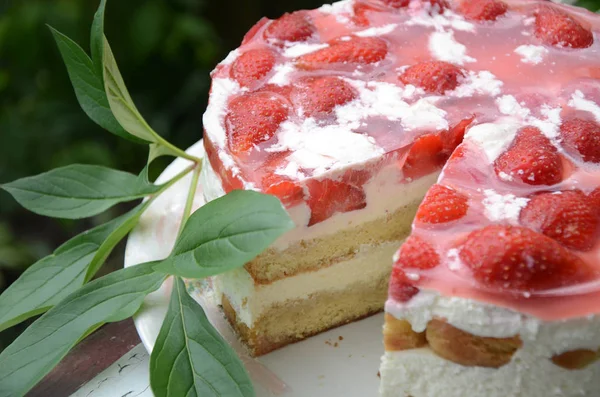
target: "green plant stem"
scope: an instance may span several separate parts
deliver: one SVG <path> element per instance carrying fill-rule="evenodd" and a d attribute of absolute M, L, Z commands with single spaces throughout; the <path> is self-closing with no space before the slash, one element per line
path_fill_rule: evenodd
<path fill-rule="evenodd" d="M 202 169 L 202 162 L 196 164 L 192 177 L 184 209 L 182 216 L 180 227 L 177 235 L 180 235 L 191 213 L 194 197 L 195 195 L 200 173 Z"/>
<path fill-rule="evenodd" d="M 151 198 L 147 201 L 152 201 L 184 177 L 190 172 L 196 168 L 197 168 L 197 164 L 192 164 L 176 175 L 171 179 L 167 182 L 161 185 L 160 189 L 155 193 L 149 196 Z"/>
<path fill-rule="evenodd" d="M 202 159 L 195 156 L 189 154 L 169 142 L 159 135 L 155 133 L 157 141 L 156 143 L 165 147 L 169 149 L 173 153 L 177 154 L 180 157 L 184 158 L 193 162 L 196 164 L 201 164 Z M 145 121 L 142 122 L 147 125 Z M 148 126 L 148 128 L 152 128 Z"/>

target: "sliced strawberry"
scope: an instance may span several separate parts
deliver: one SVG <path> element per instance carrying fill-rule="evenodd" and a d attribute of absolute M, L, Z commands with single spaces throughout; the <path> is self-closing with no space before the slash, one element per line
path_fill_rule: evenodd
<path fill-rule="evenodd" d="M 337 39 L 329 42 L 329 46 L 314 52 L 306 54 L 298 58 L 297 63 L 298 67 L 305 69 L 312 70 L 326 67 L 333 64 L 344 64 L 348 63 L 367 64 L 375 63 L 383 60 L 386 56 L 388 51 L 386 42 L 380 38 L 372 37 L 357 37 L 353 36 L 347 40 Z"/>
<path fill-rule="evenodd" d="M 268 174 L 262 179 L 262 183 L 265 188 L 264 192 L 278 197 L 284 204 L 288 205 L 299 202 L 303 196 L 303 190 L 301 186 L 287 177 L 274 174 Z"/>
<path fill-rule="evenodd" d="M 570 285 L 582 281 L 590 276 L 591 272 L 584 262 L 554 240 L 524 227 L 501 225 L 491 225 L 469 234 L 459 254 L 462 262 L 472 270 L 474 278 L 485 286 L 501 288 L 514 291 L 537 291 Z"/>
<path fill-rule="evenodd" d="M 241 45 L 242 44 L 243 45 L 247 43 L 253 39 L 263 26 L 269 22 L 269 18 L 263 17 L 249 30 L 243 38 Z"/>
<path fill-rule="evenodd" d="M 298 11 L 293 13 L 287 13 L 278 19 L 273 21 L 267 28 L 264 33 L 264 37 L 267 39 L 273 39 L 292 42 L 303 41 L 309 38 L 316 30 L 307 12 L 303 11 Z"/>
<path fill-rule="evenodd" d="M 229 105 L 229 111 L 225 118 L 226 127 L 229 137 L 229 146 L 232 153 L 239 155 L 250 151 L 256 144 L 271 139 L 279 127 L 282 122 L 288 118 L 289 108 L 288 104 L 280 97 L 272 93 L 264 92 L 257 92 L 239 96 L 233 99 Z"/>
<path fill-rule="evenodd" d="M 528 126 L 521 129 L 518 133 L 517 137 L 511 147 L 496 160 L 495 165 L 495 170 L 498 175 L 502 172 L 530 185 L 552 185 L 558 183 L 562 180 L 563 166 L 557 150 L 538 128 Z"/>
<path fill-rule="evenodd" d="M 597 163 L 600 162 L 600 125 L 594 121 L 581 119 L 575 119 L 565 121 L 559 129 L 564 140 L 564 146 L 572 151 L 580 154 L 584 161 Z"/>
<path fill-rule="evenodd" d="M 460 219 L 466 215 L 468 208 L 468 197 L 454 190 L 439 184 L 435 184 L 429 190 L 416 215 L 416 220 L 422 223 L 435 224 L 444 223 Z"/>
<path fill-rule="evenodd" d="M 509 7 L 504 2 L 496 0 L 465 0 L 461 3 L 460 10 L 467 19 L 484 21 L 482 20 L 491 21 L 495 21 L 500 16 L 505 14 Z"/>
<path fill-rule="evenodd" d="M 307 79 L 297 87 L 292 94 L 292 98 L 295 105 L 302 109 L 303 114 L 308 117 L 327 114 L 331 112 L 337 105 L 342 105 L 356 98 L 357 94 L 352 86 L 340 78 L 333 76 L 323 76 L 325 77 L 311 78 Z"/>
<path fill-rule="evenodd" d="M 443 152 L 449 156 L 454 152 L 457 147 L 461 144 L 464 138 L 465 132 L 467 127 L 471 125 L 476 116 L 472 116 L 462 120 L 456 125 L 448 130 L 442 131 L 441 135 L 441 139 L 443 144 Z"/>
<path fill-rule="evenodd" d="M 248 86 L 256 82 L 266 76 L 274 67 L 276 60 L 274 53 L 270 50 L 265 48 L 260 48 L 247 51 L 238 57 L 233 63 L 231 67 L 231 76 L 242 86 Z"/>
<path fill-rule="evenodd" d="M 429 244 L 419 237 L 415 236 L 409 236 L 396 254 L 397 259 L 395 262 L 390 280 L 389 289 L 390 296 L 396 301 L 405 302 L 418 293 L 419 289 L 414 286 L 414 281 L 412 281 L 406 276 L 405 269 L 428 270 L 433 268 L 439 265 L 440 261 L 439 255 Z"/>
<path fill-rule="evenodd" d="M 396 8 L 403 8 L 408 6 L 410 2 L 410 0 L 381 0 L 382 2 L 383 3 L 391 7 Z"/>
<path fill-rule="evenodd" d="M 411 84 L 415 86 L 423 88 L 427 92 L 442 94 L 448 91 L 453 90 L 459 85 L 458 78 L 464 76 L 463 71 L 456 66 L 446 62 L 438 61 L 426 61 L 414 65 L 410 67 L 400 76 L 400 80 L 405 84 Z"/>
<path fill-rule="evenodd" d="M 405 178 L 416 178 L 430 173 L 441 167 L 448 158 L 443 152 L 444 147 L 439 134 L 427 134 L 416 139 L 408 154 L 404 166 L 403 171 Z"/>
<path fill-rule="evenodd" d="M 286 205 L 292 205 L 299 202 L 303 197 L 303 191 L 302 187 L 288 176 L 275 174 L 277 170 L 285 167 L 289 162 L 288 157 L 291 152 L 275 152 L 270 155 L 259 170 L 264 173 L 261 180 L 262 186 L 264 193 L 273 195 L 277 197 Z"/>
<path fill-rule="evenodd" d="M 581 48 L 585 48 L 591 46 L 593 42 L 593 34 L 579 22 L 563 11 L 551 6 L 544 6 L 539 8 L 536 14 L 535 27 L 535 35 L 545 44 L 562 47 Z"/>
<path fill-rule="evenodd" d="M 353 7 L 353 12 L 354 16 L 353 19 L 355 23 L 360 26 L 368 26 L 370 23 L 368 16 L 368 13 L 373 12 L 380 12 L 385 10 L 385 8 L 381 6 L 373 4 L 361 2 L 356 2 Z"/>
<path fill-rule="evenodd" d="M 312 180 L 307 183 L 309 192 L 308 205 L 311 210 L 311 215 L 308 226 L 310 226 L 328 219 L 336 213 L 341 212 L 341 213 L 361 209 L 366 207 L 366 196 L 362 189 L 343 182 L 325 179 L 320 181 L 316 180 Z"/>
<path fill-rule="evenodd" d="M 592 206 L 592 202 L 579 190 L 564 191 L 559 194 L 553 193 L 544 193 L 534 196 L 525 208 L 521 211 L 520 220 L 523 225 L 554 239 L 569 248 L 586 251 L 592 248 L 596 239 L 599 222 L 596 210 Z"/>

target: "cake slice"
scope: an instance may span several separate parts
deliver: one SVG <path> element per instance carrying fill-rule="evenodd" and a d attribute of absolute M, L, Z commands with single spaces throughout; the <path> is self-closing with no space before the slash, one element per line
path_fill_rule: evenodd
<path fill-rule="evenodd" d="M 600 246 L 598 238 L 600 219 L 600 86 L 593 71 L 599 67 L 598 47 L 593 32 L 600 20 L 596 15 L 576 9 L 539 2 L 506 2 L 504 14 L 493 22 L 477 21 L 478 37 L 503 37 L 506 44 L 486 41 L 467 45 L 469 52 L 483 49 L 507 58 L 506 46 L 515 48 L 508 55 L 520 54 L 523 61 L 505 60 L 489 68 L 498 77 L 501 69 L 513 71 L 503 79 L 503 93 L 496 98 L 497 112 L 482 123 L 479 114 L 467 131 L 463 142 L 453 153 L 436 184 L 431 187 L 416 214 L 411 235 L 396 253 L 385 311 L 384 343 L 386 352 L 382 359 L 380 395 L 387 397 L 600 396 Z M 482 1 L 469 3 L 472 9 L 481 4 L 480 10 L 500 9 L 499 2 Z"/>
<path fill-rule="evenodd" d="M 409 82 L 415 73 L 400 70 L 415 62 L 415 54 L 400 55 L 399 50 L 405 34 L 403 24 L 409 18 L 393 6 L 378 4 L 374 11 L 381 22 L 371 25 L 369 3 L 346 1 L 313 10 L 288 14 L 275 21 L 261 20 L 246 36 L 240 48 L 234 51 L 214 70 L 209 106 L 204 117 L 204 140 L 208 160 L 204 166 L 202 177 L 206 199 L 211 200 L 235 189 L 253 189 L 278 196 L 298 226 L 244 268 L 215 278 L 214 285 L 228 319 L 254 354 L 259 355 L 327 329 L 382 311 L 391 267 L 390 259 L 400 242 L 408 235 L 414 214 L 426 191 L 436 180 L 442 165 L 463 137 L 465 127 L 473 120 L 472 115 L 449 112 L 438 106 L 444 98 L 430 96 L 427 92 L 441 93 L 455 89 L 462 78 L 470 79 L 459 67 L 447 63 L 423 64 L 427 68 L 440 67 L 446 81 L 434 84 Z M 464 101 L 471 101 L 484 86 L 464 96 Z M 412 37 L 424 29 L 415 26 Z"/>

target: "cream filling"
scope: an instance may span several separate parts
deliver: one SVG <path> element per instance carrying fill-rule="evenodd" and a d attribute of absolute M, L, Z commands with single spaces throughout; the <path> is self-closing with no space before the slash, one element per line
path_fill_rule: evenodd
<path fill-rule="evenodd" d="M 437 181 L 439 173 L 434 173 L 407 183 L 399 183 L 402 178 L 402 173 L 394 163 L 384 168 L 363 187 L 366 197 L 366 207 L 362 209 L 343 213 L 337 213 L 327 220 L 308 227 L 310 216 L 310 208 L 304 203 L 286 209 L 297 227 L 279 238 L 271 247 L 281 250 L 285 250 L 290 246 L 303 240 L 317 239 L 334 234 L 342 230 L 355 227 L 361 224 L 379 219 L 423 198 L 427 190 Z M 204 195 L 207 202 L 224 195 L 225 193 L 220 180 L 207 160 L 202 170 L 201 181 L 204 188 Z"/>
<path fill-rule="evenodd" d="M 256 285 L 248 272 L 242 268 L 231 271 L 213 278 L 213 286 L 217 300 L 224 294 L 227 298 L 236 312 L 238 320 L 242 322 L 251 328 L 256 320 L 268 309 L 278 304 L 283 304 L 289 301 L 309 299 L 312 295 L 322 292 L 342 291 L 350 285 L 360 282 L 367 283 L 387 275 L 391 269 L 391 257 L 401 242 L 388 242 L 380 245 L 362 247 L 353 258 L 316 271 L 303 273 L 276 281 L 270 284 Z"/>
<path fill-rule="evenodd" d="M 552 356 L 565 352 L 580 349 L 598 350 L 600 346 L 600 316 L 594 315 L 583 318 L 548 322 L 507 309 L 463 298 L 445 297 L 431 291 L 422 291 L 407 303 L 403 304 L 388 299 L 385 311 L 397 318 L 409 321 L 416 332 L 424 331 L 428 322 L 435 317 L 446 319 L 453 326 L 477 336 L 498 338 L 519 335 L 524 344 L 514 355 L 511 362 L 497 369 L 478 367 L 466 367 L 441 358 L 426 348 L 396 352 L 386 352 L 382 360 L 381 372 L 382 378 L 380 391 L 382 396 L 447 397 L 481 396 L 492 397 L 539 397 L 558 396 L 567 397 L 600 395 L 600 362 L 580 370 L 570 371 L 557 366 L 550 360 Z"/>
<path fill-rule="evenodd" d="M 600 396 L 600 361 L 580 370 L 567 370 L 555 365 L 550 359 L 551 355 L 545 347 L 552 343 L 553 338 L 545 338 L 537 343 L 527 343 L 515 353 L 511 362 L 499 368 L 467 367 L 451 362 L 440 357 L 427 348 L 393 352 L 386 352 L 382 359 L 380 370 L 381 375 L 380 392 L 381 397 L 537 397 L 569 397 Z"/>

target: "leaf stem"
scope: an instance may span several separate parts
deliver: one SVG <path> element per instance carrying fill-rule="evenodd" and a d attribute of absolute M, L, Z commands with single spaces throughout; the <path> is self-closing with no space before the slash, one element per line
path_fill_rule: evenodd
<path fill-rule="evenodd" d="M 191 213 L 194 197 L 195 195 L 200 173 L 202 168 L 202 162 L 196 165 L 193 173 L 192 178 L 188 192 L 188 194 L 182 216 L 180 227 L 177 235 L 180 235 Z"/>
<path fill-rule="evenodd" d="M 169 142 L 157 133 L 154 133 L 157 140 L 157 144 L 167 147 L 170 151 L 178 155 L 178 156 L 194 162 L 196 164 L 201 164 L 202 159 L 187 153 L 183 150 L 177 147 Z M 152 129 L 149 126 L 147 127 Z"/>
<path fill-rule="evenodd" d="M 155 194 L 151 195 L 149 201 L 153 201 L 157 197 L 184 177 L 190 172 L 196 168 L 197 168 L 197 164 L 195 163 L 187 167 L 182 171 L 176 175 L 167 182 L 161 185 L 159 190 Z"/>

